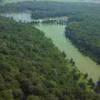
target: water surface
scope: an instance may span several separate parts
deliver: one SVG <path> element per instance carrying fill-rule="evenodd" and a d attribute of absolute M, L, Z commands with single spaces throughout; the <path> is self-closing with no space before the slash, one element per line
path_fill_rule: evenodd
<path fill-rule="evenodd" d="M 23 13 L 2 13 L 1 16 L 3 16 L 7 17 L 12 18 L 18 22 L 20 21 L 23 22 L 32 22 L 31 15 L 31 14 L 27 12 L 28 13 L 24 12 L 21 12 Z"/>
<path fill-rule="evenodd" d="M 65 29 L 65 25 L 49 24 L 40 24 L 36 26 L 36 27 L 44 32 L 46 36 L 52 39 L 54 43 L 60 50 L 65 52 L 67 56 L 67 58 L 71 59 L 72 57 L 75 62 L 77 67 L 80 71 L 84 73 L 88 73 L 89 77 L 93 78 L 94 81 L 98 80 L 98 79 L 100 76 L 100 65 L 97 65 L 93 60 L 86 56 L 85 56 L 81 53 L 80 52 L 71 42 L 68 38 L 66 38 L 64 33 Z"/>

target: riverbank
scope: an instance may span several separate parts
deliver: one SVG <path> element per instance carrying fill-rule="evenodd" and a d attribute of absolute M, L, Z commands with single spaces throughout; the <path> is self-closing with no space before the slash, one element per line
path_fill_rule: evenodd
<path fill-rule="evenodd" d="M 67 22 L 69 17 L 65 16 L 59 17 L 51 17 L 45 18 L 41 19 L 43 18 L 39 19 L 32 19 L 31 14 L 30 12 L 23 12 L 21 13 L 1 13 L 0 15 L 3 16 L 11 18 L 17 21 L 17 22 L 21 21 L 19 22 L 28 22 L 26 23 L 30 22 L 32 24 L 37 24 L 41 23 L 46 24 L 55 24 L 53 23 L 58 24 L 65 24 L 65 26 Z"/>
<path fill-rule="evenodd" d="M 92 59 L 82 54 L 72 43 L 69 39 L 65 37 L 65 32 L 64 34 L 65 30 L 65 27 L 67 26 L 63 25 L 61 25 L 51 24 L 53 25 L 49 24 L 38 24 L 40 25 L 36 25 L 36 29 L 37 28 L 44 32 L 46 36 L 47 37 L 51 39 L 52 39 L 53 42 L 60 50 L 61 51 L 63 52 L 64 51 L 67 56 L 68 59 L 71 59 L 71 57 L 74 61 L 77 67 L 80 71 L 81 72 L 85 74 L 86 73 L 87 73 L 89 77 L 93 79 L 95 81 L 97 81 L 99 79 L 100 75 L 100 66 L 96 64 L 93 60 L 90 60 Z"/>
<path fill-rule="evenodd" d="M 81 100 L 85 99 L 83 98 L 94 100 L 92 99 L 100 100 L 100 96 L 99 95 L 95 89 L 95 85 L 92 79 L 87 79 L 87 74 L 80 73 L 72 62 L 71 60 L 65 59 L 65 54 L 63 53 L 56 47 L 55 46 L 51 40 L 46 37 L 45 36 L 43 32 L 37 29 L 31 25 L 30 24 L 22 23 L 18 23 L 13 20 L 10 20 L 3 17 L 0 17 L 0 67 L 0 100 L 63 100 L 68 100 L 66 99 L 72 100 L 76 100 L 74 99 Z"/>
<path fill-rule="evenodd" d="M 73 23 L 67 25 L 65 33 L 67 39 L 68 37 L 72 42 L 73 44 L 77 46 L 77 47 L 84 55 L 88 56 L 92 59 L 98 64 L 100 64 L 100 36 L 99 32 L 100 34 L 99 25 L 100 27 L 99 19 L 89 18 L 85 19 L 84 20 L 79 22 Z"/>
<path fill-rule="evenodd" d="M 66 25 L 58 24 L 48 24 L 50 23 L 46 24 L 41 23 L 39 24 L 34 24 L 35 27 L 44 32 L 46 37 L 50 38 L 53 42 L 60 50 L 60 51 L 65 52 L 65 55 L 66 53 L 68 59 L 73 59 L 77 67 L 80 71 L 80 72 L 84 73 L 88 73 L 89 78 L 92 78 L 95 82 L 99 79 L 100 75 L 100 66 L 96 64 L 93 60 L 90 60 L 92 59 L 88 57 L 83 55 L 79 51 L 72 43 L 68 38 L 66 40 L 65 33 L 65 29 Z M 17 21 L 21 21 L 27 23 L 27 22 L 31 23 L 32 20 L 30 15 L 28 14 L 19 13 L 15 13 L 10 15 L 5 17 L 9 17 L 10 16 L 10 18 L 13 17 L 13 19 Z"/>

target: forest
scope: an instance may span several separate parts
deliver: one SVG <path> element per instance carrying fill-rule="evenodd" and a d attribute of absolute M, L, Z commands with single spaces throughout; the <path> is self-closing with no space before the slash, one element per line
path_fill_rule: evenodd
<path fill-rule="evenodd" d="M 61 2 L 63 3 L 51 2 L 39 2 L 41 1 L 37 2 L 39 1 L 35 2 L 36 1 L 32 2 L 26 2 L 14 3 L 2 5 L 0 7 L 0 12 L 4 12 L 2 13 L 7 12 L 8 14 L 8 12 L 12 13 L 10 12 L 26 12 L 24 11 L 28 12 L 28 11 L 32 13 L 32 18 L 36 19 L 41 18 L 50 17 L 65 16 L 74 17 L 78 14 L 79 15 L 80 13 L 82 17 L 82 15 L 87 15 L 89 14 L 94 15 L 92 14 L 98 15 L 96 14 L 100 13 L 99 8 L 100 10 L 100 8 L 99 4 L 87 3 L 65 3 Z"/>
<path fill-rule="evenodd" d="M 88 13 L 88 15 L 84 15 L 86 16 L 80 14 L 79 16 L 78 14 L 70 19 L 69 20 L 67 28 L 66 26 L 66 31 L 65 33 L 66 37 L 70 37 L 68 38 L 73 41 L 71 42 L 76 45 L 83 54 L 90 56 L 93 60 L 97 62 L 97 64 L 100 64 L 100 12 L 98 13 L 97 14 L 95 10 L 95 14 L 94 11 L 92 14 Z"/>
<path fill-rule="evenodd" d="M 1 17 L 0 18 L 0 100 L 94 100 L 94 99 L 98 100 L 100 99 L 99 90 L 100 87 L 99 80 L 96 85 L 93 83 L 92 79 L 87 79 L 88 75 L 80 73 L 76 67 L 74 62 L 71 58 L 71 60 L 65 59 L 66 56 L 64 52 L 60 52 L 57 47 L 55 47 L 51 40 L 46 38 L 43 33 L 35 28 L 30 24 L 20 23 L 18 23 L 12 20 Z"/>
<path fill-rule="evenodd" d="M 100 100 L 100 79 L 95 84 L 92 79 L 88 77 L 88 73 L 84 74 L 80 72 L 77 68 L 73 59 L 68 59 L 66 53 L 62 52 L 53 44 L 52 40 L 45 37 L 44 33 L 37 29 L 30 23 L 15 22 L 14 20 L 3 17 L 0 16 L 0 100 Z M 27 11 L 32 13 L 32 17 L 36 19 L 41 18 L 59 16 L 69 16 L 69 21 L 66 27 L 66 36 L 70 38 L 72 41 L 84 54 L 88 55 L 93 58 L 96 62 L 100 63 L 100 22 L 100 17 L 99 19 L 100 9 L 99 11 L 100 6 L 97 4 L 68 3 L 56 3 L 52 2 L 48 4 L 47 2 L 25 2 L 23 3 L 0 5 L 0 13 L 7 12 L 22 12 Z"/>

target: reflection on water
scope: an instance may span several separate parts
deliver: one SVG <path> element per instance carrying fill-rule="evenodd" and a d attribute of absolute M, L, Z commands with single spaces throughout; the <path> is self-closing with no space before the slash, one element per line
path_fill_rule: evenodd
<path fill-rule="evenodd" d="M 0 14 L 3 16 L 7 17 L 12 18 L 18 22 L 20 21 L 23 22 L 31 22 L 32 21 L 31 16 L 31 14 L 30 13 L 26 13 L 22 12 L 24 13 L 10 13 Z"/>

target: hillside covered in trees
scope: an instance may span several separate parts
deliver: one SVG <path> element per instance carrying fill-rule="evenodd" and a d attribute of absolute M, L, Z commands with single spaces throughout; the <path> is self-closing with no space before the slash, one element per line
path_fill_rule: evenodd
<path fill-rule="evenodd" d="M 88 79 L 88 75 L 80 73 L 75 64 L 73 60 L 68 60 L 64 52 L 60 52 L 57 47 L 55 47 L 51 40 L 46 38 L 44 35 L 44 33 L 39 30 L 35 28 L 30 24 L 21 23 L 21 22 L 18 23 L 10 19 L 5 19 L 7 18 L 0 17 L 0 100 L 100 100 L 100 81 L 98 81 L 95 85 L 92 80 L 93 79 Z M 96 61 L 100 64 L 100 33 L 99 29 L 100 25 L 99 20 L 100 22 L 99 16 L 100 12 L 99 10 L 100 6 L 97 4 L 92 4 L 70 3 L 60 3 L 50 2 L 52 3 L 44 2 L 21 2 L 23 3 L 11 4 L 1 5 L 0 7 L 0 11 L 1 13 L 8 12 L 21 12 L 28 11 L 32 13 L 32 17 L 36 19 L 40 18 L 60 16 L 68 16 L 70 17 L 69 21 L 68 26 L 66 29 L 66 36 L 70 38 L 79 48 L 81 51 L 90 56 Z"/>
<path fill-rule="evenodd" d="M 99 4 L 87 3 L 69 3 L 71 2 L 66 3 L 60 2 L 62 3 L 56 2 L 44 2 L 36 1 L 38 2 L 33 1 L 35 2 L 26 1 L 26 2 L 15 3 L 7 4 L 0 6 L 0 12 L 8 12 L 6 13 L 11 12 L 9 13 L 14 12 L 14 13 L 17 12 L 23 12 L 28 11 L 32 13 L 32 18 L 38 19 L 39 18 L 54 17 L 67 16 L 72 17 L 80 14 L 82 15 L 86 15 L 91 14 L 91 16 L 94 15 L 98 15 L 96 14 L 100 13 L 100 11 L 97 9 L 100 9 L 100 5 Z"/>
<path fill-rule="evenodd" d="M 77 17 L 72 19 L 74 22 L 68 24 L 68 26 L 66 28 L 66 33 L 65 33 L 67 37 L 69 37 L 72 41 L 79 49 L 81 51 L 85 54 L 90 56 L 93 59 L 99 64 L 100 64 L 100 13 L 97 14 L 99 15 L 95 15 L 95 14 L 92 16 L 90 15 L 83 17 L 80 16 L 80 20 L 75 19 L 79 17 Z"/>
<path fill-rule="evenodd" d="M 73 61 L 71 60 L 65 59 L 65 54 L 60 52 L 53 44 L 51 40 L 46 38 L 42 32 L 36 29 L 32 26 L 29 24 L 19 23 L 12 21 L 14 20 L 9 20 L 2 17 L 0 17 L 0 100 L 92 100 L 97 99 L 95 100 L 100 100 L 100 95 L 96 93 L 100 91 L 95 88 L 95 87 L 94 84 L 91 79 L 87 79 L 87 75 L 84 75 L 77 70 Z M 95 93 L 94 88 L 97 91 Z"/>

